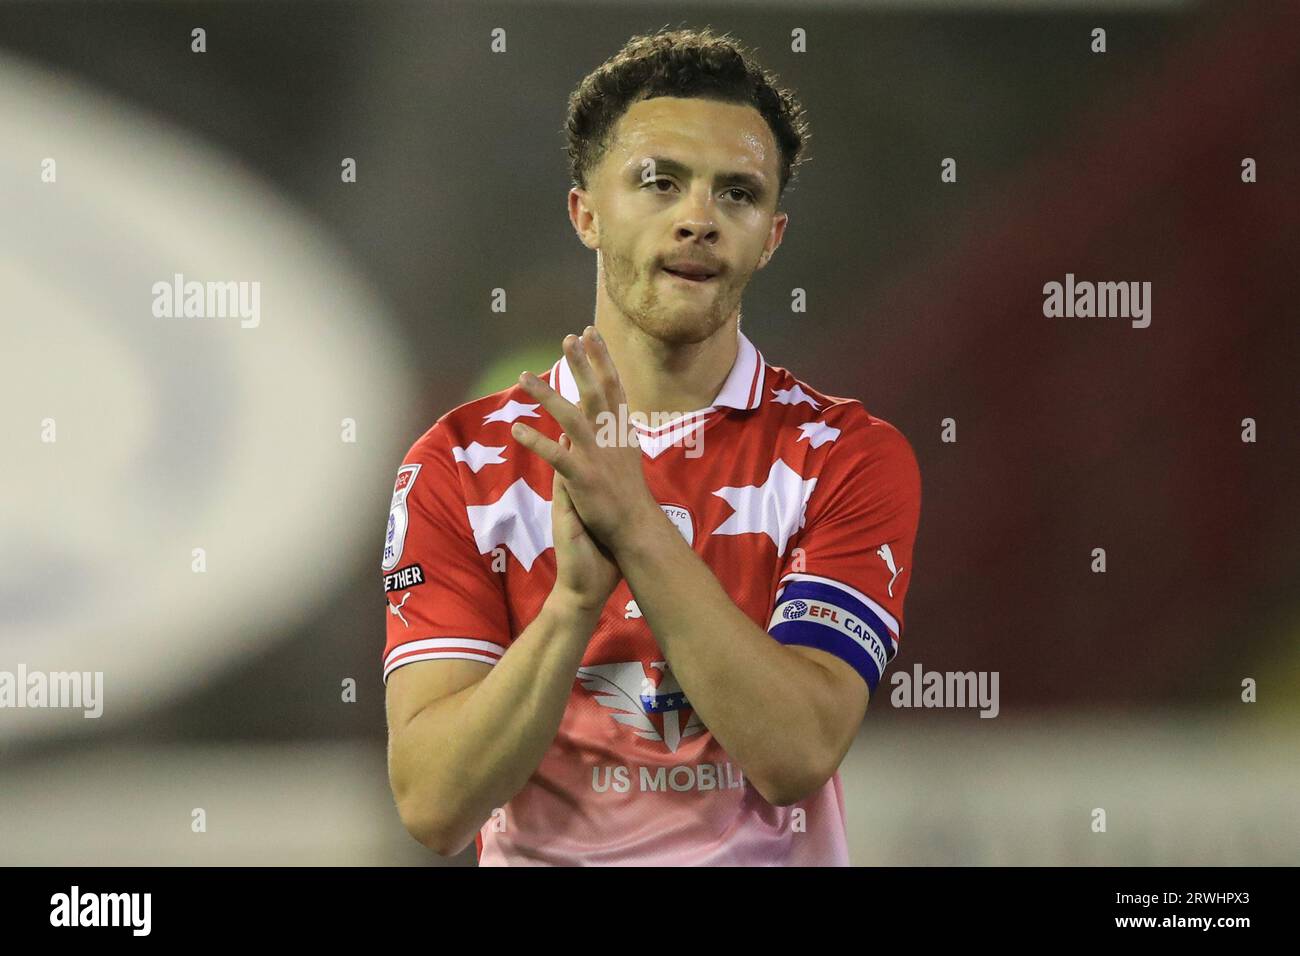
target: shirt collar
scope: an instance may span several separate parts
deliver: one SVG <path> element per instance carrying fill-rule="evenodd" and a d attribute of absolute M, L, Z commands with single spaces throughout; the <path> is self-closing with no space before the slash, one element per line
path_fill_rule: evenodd
<path fill-rule="evenodd" d="M 720 391 L 710 405 L 714 408 L 723 406 L 739 409 L 754 409 L 762 402 L 762 387 L 766 366 L 765 361 L 761 353 L 744 334 L 738 330 L 738 344 L 737 355 L 729 374 Z M 579 391 L 568 364 L 567 357 L 562 356 L 552 368 L 550 383 L 554 389 L 557 378 L 559 383 L 558 390 L 562 397 L 575 404 L 580 401 Z"/>

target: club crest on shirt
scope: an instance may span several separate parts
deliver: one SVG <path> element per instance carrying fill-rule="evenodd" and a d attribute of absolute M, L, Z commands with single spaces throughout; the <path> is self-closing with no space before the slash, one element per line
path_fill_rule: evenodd
<path fill-rule="evenodd" d="M 705 729 L 665 661 L 652 662 L 646 667 L 640 660 L 580 667 L 577 676 L 585 690 L 592 692 L 597 702 L 610 709 L 612 720 L 630 727 L 641 738 L 662 742 L 670 752 L 676 752 L 682 739 L 699 733 Z"/>
<path fill-rule="evenodd" d="M 693 546 L 694 530 L 693 520 L 689 511 L 682 506 L 669 504 L 660 504 L 661 508 L 680 532 L 688 544 Z"/>

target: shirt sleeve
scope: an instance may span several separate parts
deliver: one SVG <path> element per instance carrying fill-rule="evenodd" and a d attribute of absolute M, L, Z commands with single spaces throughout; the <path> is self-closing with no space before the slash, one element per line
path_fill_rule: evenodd
<path fill-rule="evenodd" d="M 903 621 L 903 601 L 913 576 L 913 549 L 919 522 L 921 486 L 919 470 L 913 450 L 901 432 L 881 419 L 866 418 L 844 426 L 819 474 L 805 513 L 805 525 L 783 565 L 768 630 L 779 643 L 819 648 L 845 660 L 863 677 L 872 695 L 889 661 L 896 655 Z"/>
<path fill-rule="evenodd" d="M 391 501 L 381 565 L 386 599 L 386 637 L 382 673 L 384 683 L 395 668 L 419 661 L 461 659 L 495 665 L 511 642 L 502 575 L 492 570 L 490 556 L 479 553 L 470 527 L 463 488 L 451 450 L 438 424 L 412 447 L 398 470 Z"/>

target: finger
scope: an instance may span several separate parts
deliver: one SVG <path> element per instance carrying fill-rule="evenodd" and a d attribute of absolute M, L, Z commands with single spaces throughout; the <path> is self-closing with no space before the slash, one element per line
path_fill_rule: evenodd
<path fill-rule="evenodd" d="M 563 339 L 562 346 L 579 392 L 581 408 L 588 419 L 594 424 L 600 412 L 608 410 L 607 396 L 590 363 L 583 337 L 570 334 Z"/>
<path fill-rule="evenodd" d="M 584 332 L 584 339 L 586 355 L 606 400 L 606 407 L 614 409 L 625 403 L 626 399 L 616 367 L 603 339 L 594 326 L 589 326 Z"/>
<path fill-rule="evenodd" d="M 554 472 L 553 493 L 553 501 L 560 502 L 563 510 L 574 510 L 571 499 L 567 492 L 567 488 L 561 473 L 557 468 Z M 566 432 L 559 435 L 558 444 L 566 454 L 572 447 L 572 442 Z"/>
<path fill-rule="evenodd" d="M 547 384 L 531 372 L 523 372 L 519 380 L 521 385 L 530 396 L 543 405 L 565 432 L 580 433 L 584 425 L 584 417 L 581 411 L 572 403 L 566 400 Z"/>
<path fill-rule="evenodd" d="M 566 482 L 558 469 L 553 471 L 552 502 L 552 515 L 554 529 L 569 528 L 574 529 L 574 533 L 570 534 L 570 539 L 576 539 L 584 533 L 580 524 L 581 520 L 577 513 L 567 489 Z M 561 445 L 567 444 L 567 436 L 561 434 Z M 577 524 L 571 523 L 575 518 Z"/>
<path fill-rule="evenodd" d="M 647 423 L 642 413 L 633 413 L 627 409 L 627 399 L 612 356 L 595 326 L 589 326 L 583 333 L 588 344 L 586 350 L 589 361 L 605 395 L 607 406 L 615 416 L 623 431 L 620 444 L 629 445 L 637 443 L 636 423 Z"/>
<path fill-rule="evenodd" d="M 533 428 L 521 422 L 514 422 L 511 428 L 511 434 L 521 445 L 540 456 L 554 468 L 557 474 L 568 476 L 571 466 L 568 451 Z"/>
<path fill-rule="evenodd" d="M 558 470 L 553 470 L 553 477 L 552 501 L 553 513 L 556 517 L 563 516 L 571 507 L 565 488 L 562 476 Z"/>

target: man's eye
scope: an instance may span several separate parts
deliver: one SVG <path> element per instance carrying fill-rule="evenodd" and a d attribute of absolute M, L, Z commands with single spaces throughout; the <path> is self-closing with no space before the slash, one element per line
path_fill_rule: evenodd
<path fill-rule="evenodd" d="M 740 187 L 732 187 L 726 190 L 726 194 L 734 194 L 739 193 L 739 198 L 735 201 L 748 202 L 753 202 L 753 198 L 752 194 Z"/>
<path fill-rule="evenodd" d="M 653 191 L 662 193 L 667 191 L 665 190 L 653 188 L 661 184 L 665 184 L 669 186 L 674 186 L 671 180 L 663 177 L 658 177 L 642 184 L 642 189 L 651 188 Z"/>

